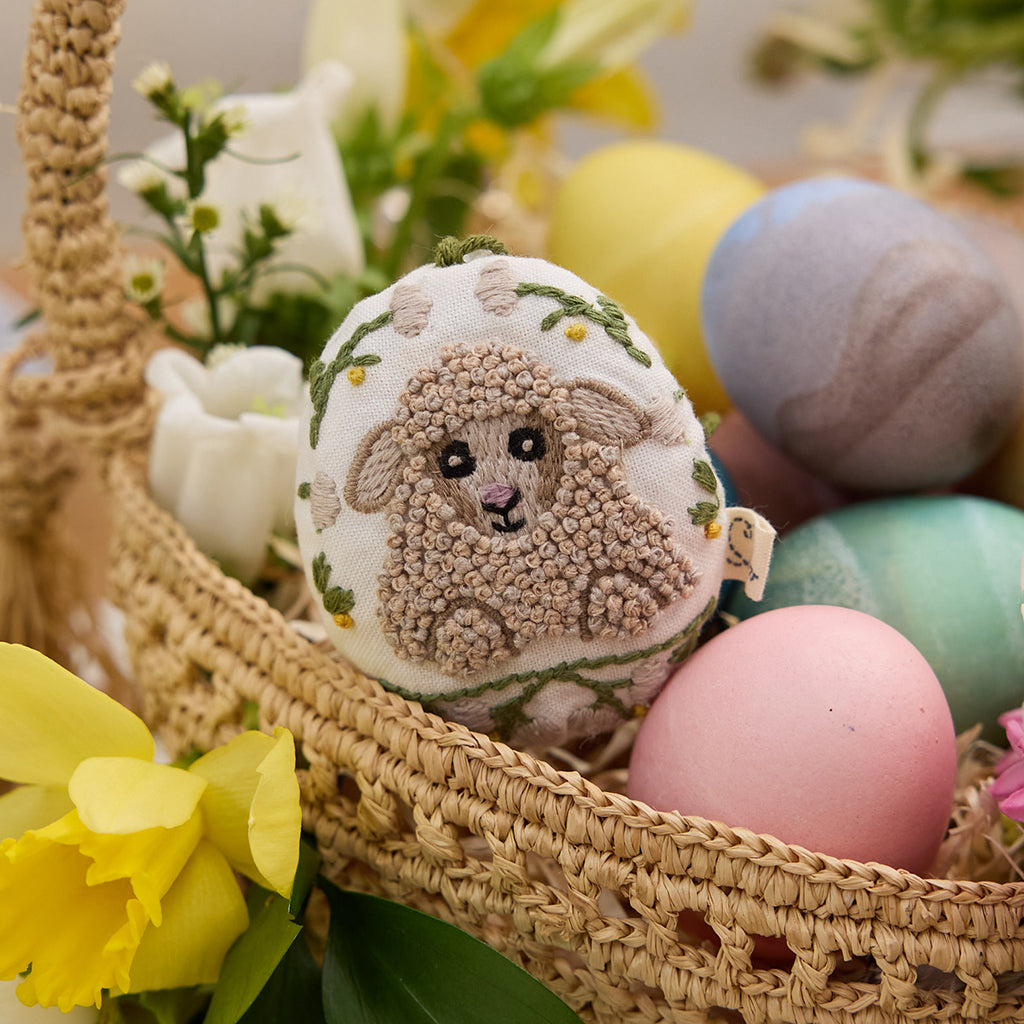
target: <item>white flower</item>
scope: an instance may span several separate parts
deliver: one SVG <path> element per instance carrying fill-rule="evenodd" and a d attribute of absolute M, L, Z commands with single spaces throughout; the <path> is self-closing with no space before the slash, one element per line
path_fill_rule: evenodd
<path fill-rule="evenodd" d="M 191 337 L 203 341 L 211 340 L 214 335 L 210 313 L 210 307 L 206 298 L 197 298 L 184 302 L 179 308 L 181 320 Z M 217 313 L 220 333 L 229 332 L 234 322 L 237 308 L 230 300 L 222 296 L 216 300 Z"/>
<path fill-rule="evenodd" d="M 205 365 L 191 355 L 174 348 L 160 350 L 148 361 L 145 381 L 164 397 L 156 420 L 150 454 L 150 484 L 155 500 L 177 518 L 198 547 L 247 584 L 260 571 L 271 532 L 290 532 L 293 528 L 294 481 L 298 440 L 298 414 L 304 393 L 301 360 L 283 350 L 267 346 L 219 353 L 212 365 Z"/>
<path fill-rule="evenodd" d="M 170 68 L 165 62 L 150 62 L 134 80 L 132 84 L 133 88 L 144 97 L 148 98 L 165 90 L 173 84 L 173 77 Z"/>
<path fill-rule="evenodd" d="M 140 195 L 155 190 L 168 183 L 168 175 L 148 160 L 140 159 L 124 165 L 118 171 L 117 180 L 124 187 Z"/>
<path fill-rule="evenodd" d="M 165 270 L 163 261 L 158 258 L 142 256 L 134 253 L 126 256 L 123 265 L 124 286 L 125 292 L 129 299 L 143 305 L 160 295 L 164 280 Z"/>
<path fill-rule="evenodd" d="M 188 231 L 207 235 L 217 230 L 222 225 L 222 215 L 218 205 L 206 198 L 199 198 L 188 203 L 185 215 L 185 226 Z"/>
<path fill-rule="evenodd" d="M 213 111 L 244 107 L 247 120 L 246 132 L 231 142 L 228 150 L 206 166 L 206 185 L 199 201 L 217 208 L 220 219 L 217 250 L 208 252 L 208 268 L 215 284 L 234 257 L 231 251 L 242 248 L 243 211 L 253 218 L 261 205 L 286 194 L 300 196 L 313 212 L 306 226 L 280 241 L 269 267 L 276 263 L 307 266 L 327 277 L 343 271 L 358 276 L 364 265 L 362 243 L 337 146 L 329 126 L 352 80 L 348 70 L 335 63 L 325 63 L 311 70 L 292 92 L 238 96 L 214 104 Z M 147 154 L 165 167 L 184 166 L 184 143 L 176 133 L 148 147 Z M 257 299 L 268 290 L 307 290 L 316 285 L 307 273 L 284 271 L 264 277 Z M 183 195 L 181 181 L 175 180 L 176 195 Z"/>
<path fill-rule="evenodd" d="M 343 138 L 354 127 L 369 108 L 375 108 L 382 125 L 386 130 L 396 127 L 404 104 L 408 63 L 403 0 L 373 0 L 372 4 L 359 0 L 312 0 L 306 22 L 303 47 L 303 67 L 309 70 L 326 61 L 335 61 L 349 69 L 353 77 L 352 84 L 332 123 Z"/>
<path fill-rule="evenodd" d="M 290 232 L 298 232 L 309 231 L 315 226 L 316 216 L 316 205 L 309 193 L 304 194 L 294 189 L 289 189 L 267 203 L 273 211 L 275 217 L 281 226 Z"/>
<path fill-rule="evenodd" d="M 95 1008 L 78 1006 L 72 1008 L 68 1013 L 64 1013 L 56 1007 L 26 1006 L 17 998 L 15 991 L 22 979 L 17 977 L 9 981 L 0 981 L 0 1020 L 5 1024 L 97 1024 L 98 1014 Z"/>
<path fill-rule="evenodd" d="M 538 64 L 547 68 L 569 63 L 595 61 L 604 69 L 610 71 L 631 64 L 647 48 L 667 33 L 684 27 L 692 7 L 690 0 L 568 0 L 559 10 L 557 28 L 538 58 Z"/>
<path fill-rule="evenodd" d="M 244 134 L 249 126 L 248 112 L 244 104 L 235 104 L 220 111 L 225 129 L 229 136 L 235 137 Z"/>

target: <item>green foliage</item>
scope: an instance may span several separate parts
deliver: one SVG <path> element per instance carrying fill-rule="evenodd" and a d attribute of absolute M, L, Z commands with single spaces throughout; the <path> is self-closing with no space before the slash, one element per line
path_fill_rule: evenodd
<path fill-rule="evenodd" d="M 250 925 L 229 950 L 203 1024 L 236 1024 L 253 1004 L 302 930 L 302 926 L 294 921 L 289 912 L 289 901 L 277 894 L 252 886 L 247 901 L 250 917 Z"/>
<path fill-rule="evenodd" d="M 908 65 L 924 73 L 906 127 L 906 147 L 912 165 L 920 172 L 933 161 L 927 133 L 942 100 L 950 90 L 989 71 L 1003 72 L 1013 93 L 1024 97 L 1024 6 L 1017 0 L 862 0 L 851 8 L 810 7 L 774 27 L 770 23 L 752 56 L 752 71 L 761 81 L 778 83 L 809 67 L 833 75 L 860 75 L 884 65 Z M 964 179 L 999 195 L 1019 194 L 1024 183 L 1020 162 L 977 166 L 965 160 L 962 175 Z"/>
<path fill-rule="evenodd" d="M 323 1004 L 327 1024 L 480 1024 L 579 1024 L 579 1019 L 566 1005 L 522 969 L 461 929 L 401 905 L 367 895 L 343 891 L 328 882 L 322 882 L 332 912 L 323 969 Z"/>
<path fill-rule="evenodd" d="M 576 62 L 545 66 L 541 59 L 544 48 L 550 41 L 558 24 L 559 12 L 556 8 L 544 17 L 526 26 L 502 54 L 482 66 L 478 73 L 478 84 L 482 108 L 486 116 L 505 128 L 518 128 L 535 120 L 547 111 L 565 105 L 574 92 L 601 72 L 598 62 Z"/>

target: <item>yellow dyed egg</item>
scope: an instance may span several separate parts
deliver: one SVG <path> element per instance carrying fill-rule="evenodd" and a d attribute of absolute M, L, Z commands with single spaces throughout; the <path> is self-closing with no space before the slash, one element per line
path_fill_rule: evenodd
<path fill-rule="evenodd" d="M 597 150 L 579 162 L 560 186 L 551 220 L 548 258 L 585 278 L 626 309 L 657 346 L 673 375 L 685 388 L 697 412 L 725 411 L 730 404 L 704 351 L 699 322 L 699 299 L 704 272 L 712 249 L 731 222 L 765 192 L 764 186 L 747 172 L 703 151 L 662 141 L 633 139 Z"/>

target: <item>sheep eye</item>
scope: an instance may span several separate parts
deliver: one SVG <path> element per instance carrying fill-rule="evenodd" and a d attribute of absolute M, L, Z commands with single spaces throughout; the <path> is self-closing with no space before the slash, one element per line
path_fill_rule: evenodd
<path fill-rule="evenodd" d="M 449 479 L 466 477 L 475 471 L 476 461 L 471 454 L 468 444 L 463 441 L 451 441 L 441 452 L 439 458 L 439 465 L 442 476 Z"/>
<path fill-rule="evenodd" d="M 508 451 L 516 459 L 522 461 L 533 461 L 541 458 L 546 453 L 546 446 L 543 434 L 538 429 L 523 427 L 510 432 L 508 443 Z"/>

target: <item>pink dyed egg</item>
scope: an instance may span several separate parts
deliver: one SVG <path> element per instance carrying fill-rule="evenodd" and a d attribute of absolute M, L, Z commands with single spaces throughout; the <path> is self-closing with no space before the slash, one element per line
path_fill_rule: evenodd
<path fill-rule="evenodd" d="M 629 773 L 628 795 L 661 810 L 674 810 L 773 835 L 786 842 L 838 857 L 881 862 L 922 874 L 928 871 L 947 827 L 953 796 L 956 765 L 955 736 L 950 712 L 938 680 L 921 653 L 899 633 L 873 616 L 846 608 L 808 605 L 777 609 L 742 622 L 707 642 L 676 672 L 651 708 L 636 738 Z"/>

